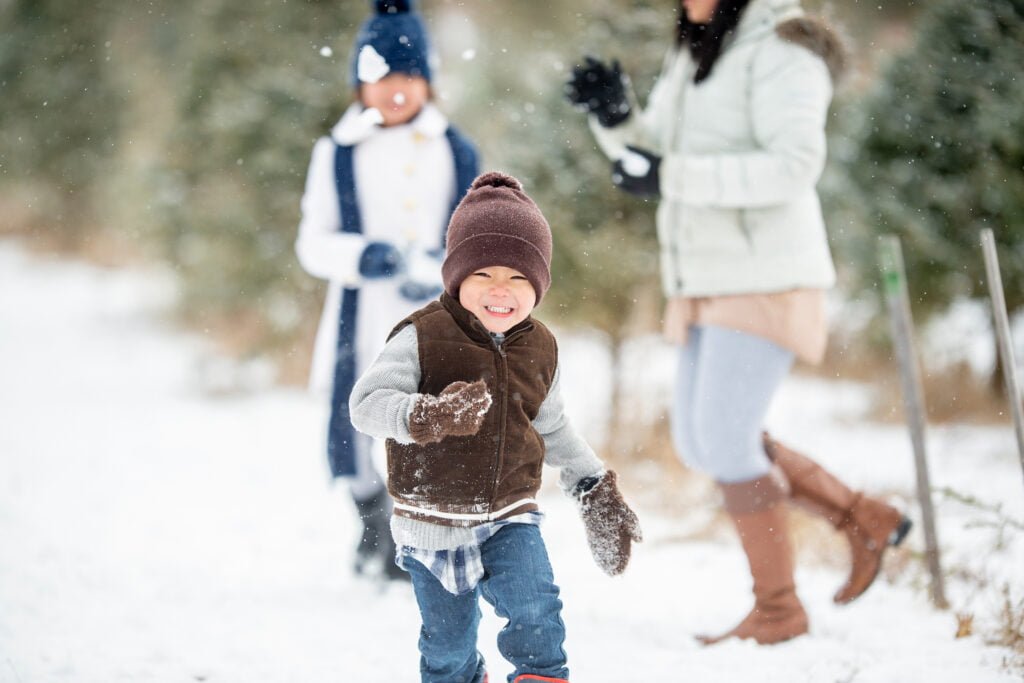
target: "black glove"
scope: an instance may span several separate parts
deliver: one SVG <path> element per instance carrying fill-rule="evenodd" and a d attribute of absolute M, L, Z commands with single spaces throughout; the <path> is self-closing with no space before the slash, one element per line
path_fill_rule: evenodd
<path fill-rule="evenodd" d="M 615 161 L 612 168 L 612 182 L 620 189 L 639 197 L 659 197 L 659 171 L 661 157 L 643 149 L 627 146 L 629 155 Z"/>
<path fill-rule="evenodd" d="M 594 57 L 586 56 L 584 65 L 575 66 L 565 89 L 567 98 L 572 104 L 597 116 L 599 122 L 603 127 L 611 128 L 623 122 L 629 117 L 631 110 L 626 93 L 625 78 L 622 74 L 618 60 L 614 60 L 609 67 Z"/>

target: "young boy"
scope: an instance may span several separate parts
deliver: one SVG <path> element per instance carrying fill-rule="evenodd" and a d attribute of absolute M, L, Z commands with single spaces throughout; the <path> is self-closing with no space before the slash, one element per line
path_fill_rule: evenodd
<path fill-rule="evenodd" d="M 312 388 L 331 394 L 331 409 L 326 446 L 331 475 L 345 480 L 363 526 L 354 562 L 357 573 L 372 574 L 382 568 L 386 578 L 407 579 L 408 575 L 393 564 L 395 552 L 389 528 L 390 503 L 382 477 L 375 467 L 370 452 L 378 447 L 383 460 L 383 446 L 354 432 L 348 414 L 348 397 L 355 379 L 377 355 L 393 325 L 441 292 L 440 264 L 446 227 L 452 212 L 477 173 L 476 151 L 431 102 L 432 65 L 426 27 L 407 2 L 380 0 L 356 37 L 348 78 L 358 98 L 330 133 L 315 144 L 309 169 L 296 249 L 304 270 L 330 282 L 316 342 L 311 378 Z"/>
<path fill-rule="evenodd" d="M 394 499 L 393 535 L 399 549 L 397 563 L 410 573 L 423 622 L 420 642 L 422 683 L 486 682 L 484 662 L 476 647 L 480 595 L 509 623 L 497 637 L 500 651 L 516 668 L 508 681 L 568 681 L 559 595 L 538 526 L 541 519 L 536 499 L 544 462 L 561 469 L 561 486 L 577 498 L 592 552 L 600 567 L 613 576 L 625 570 L 633 542 L 642 540 L 637 520 L 618 491 L 614 472 L 606 471 L 592 450 L 574 431 L 565 416 L 559 388 L 556 340 L 548 329 L 529 315 L 550 286 L 551 231 L 544 217 L 516 179 L 493 171 L 477 178 L 451 218 L 442 273 L 445 290 L 441 297 L 397 324 L 383 352 L 353 388 L 350 404 L 353 423 L 358 430 L 387 440 L 389 492 Z"/>

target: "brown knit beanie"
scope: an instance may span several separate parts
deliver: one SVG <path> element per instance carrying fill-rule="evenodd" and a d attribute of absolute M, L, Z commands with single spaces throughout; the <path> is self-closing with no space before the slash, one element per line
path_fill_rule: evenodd
<path fill-rule="evenodd" d="M 460 285 L 472 273 L 482 268 L 493 266 L 510 267 L 524 274 L 534 288 L 538 304 L 549 287 L 551 279 L 550 270 L 552 239 L 550 227 L 538 207 L 525 193 L 520 182 L 514 177 L 498 172 L 488 172 L 477 177 L 453 214 L 447 231 L 447 250 L 442 272 L 445 289 L 450 296 L 457 298 Z"/>

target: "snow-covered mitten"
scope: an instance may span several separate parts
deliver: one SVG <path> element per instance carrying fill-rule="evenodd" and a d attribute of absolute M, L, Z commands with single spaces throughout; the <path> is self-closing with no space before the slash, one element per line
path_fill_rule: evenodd
<path fill-rule="evenodd" d="M 415 403 L 409 417 L 409 428 L 410 434 L 416 443 L 423 444 L 438 442 L 449 436 L 469 436 L 477 433 L 492 402 L 492 398 L 483 379 L 472 383 L 459 381 L 451 383 L 437 396 L 423 395 Z"/>
<path fill-rule="evenodd" d="M 660 192 L 660 179 L 659 172 L 661 157 L 646 150 L 627 145 L 627 151 L 622 157 L 614 162 L 612 172 L 612 181 L 619 189 L 639 197 L 658 197 Z"/>
<path fill-rule="evenodd" d="M 642 542 L 642 534 L 637 517 L 624 500 L 617 486 L 615 472 L 609 470 L 599 478 L 588 478 L 581 481 L 574 490 L 579 506 L 591 552 L 598 566 L 609 575 L 614 576 L 624 571 L 630 559 L 632 542 Z"/>

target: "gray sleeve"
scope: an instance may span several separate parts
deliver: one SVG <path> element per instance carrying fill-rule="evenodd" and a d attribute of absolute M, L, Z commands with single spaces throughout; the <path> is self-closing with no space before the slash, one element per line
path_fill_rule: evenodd
<path fill-rule="evenodd" d="M 582 478 L 600 475 L 604 470 L 603 464 L 586 441 L 575 431 L 564 411 L 564 406 L 560 391 L 560 373 L 557 369 L 552 385 L 533 422 L 534 427 L 544 440 L 546 451 L 545 459 L 546 463 L 560 469 L 560 481 L 562 489 L 569 492 Z"/>
<path fill-rule="evenodd" d="M 390 438 L 402 444 L 414 443 L 409 431 L 409 415 L 415 402 L 421 396 L 417 392 L 420 380 L 420 371 L 416 330 L 414 325 L 408 325 L 390 340 L 377 358 L 357 381 L 349 398 L 349 405 L 352 423 L 357 430 L 374 437 L 382 439 Z"/>

